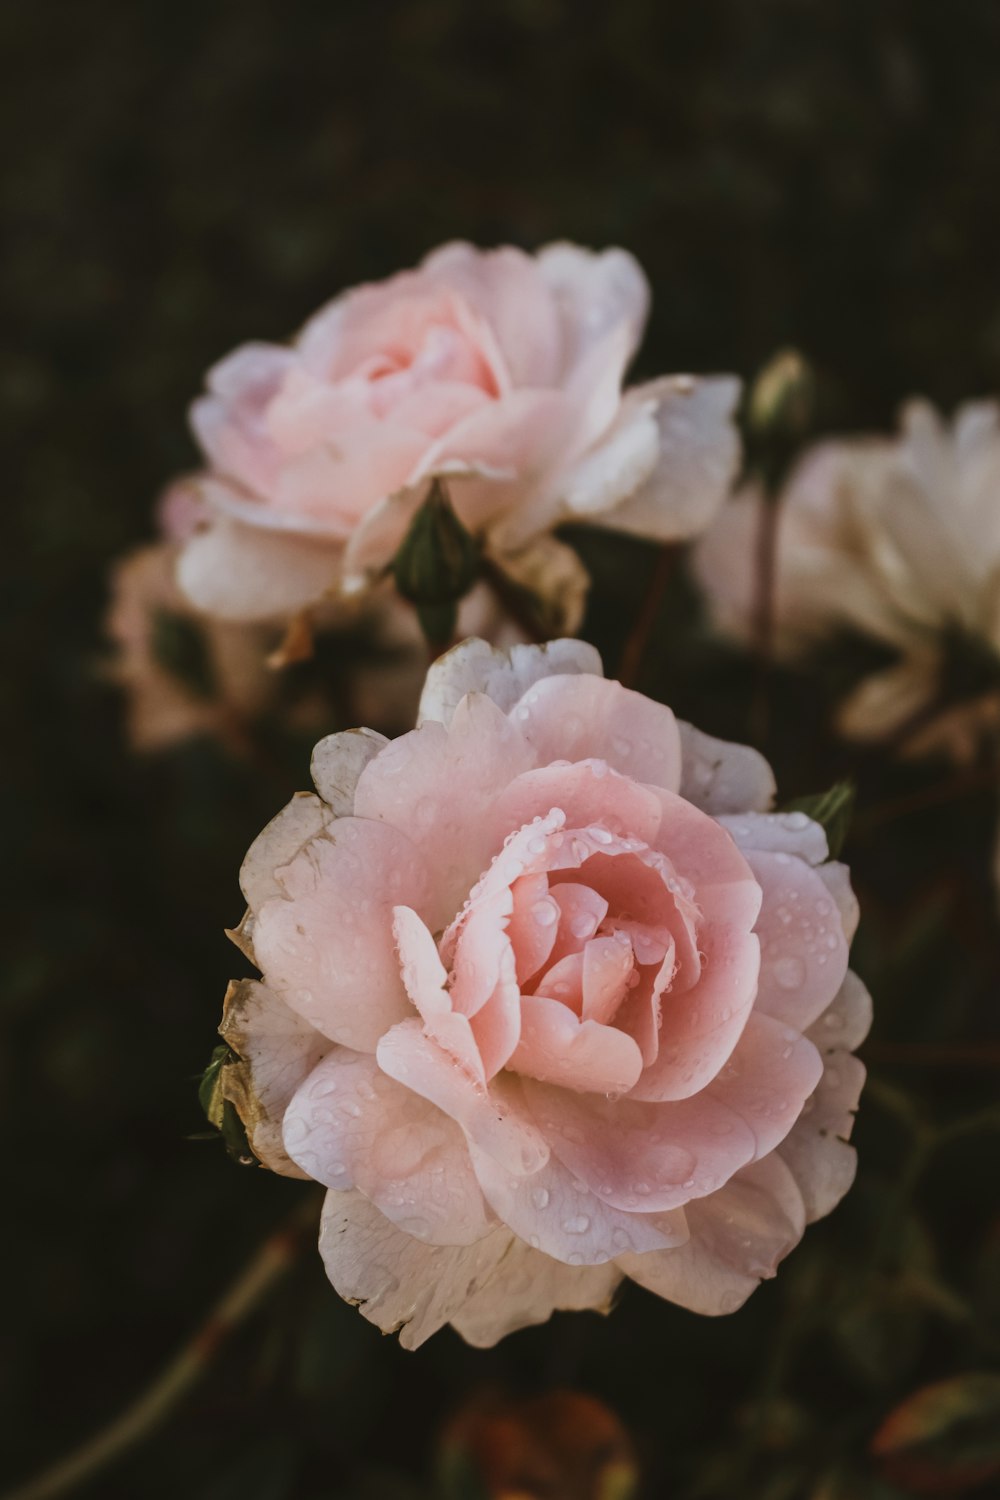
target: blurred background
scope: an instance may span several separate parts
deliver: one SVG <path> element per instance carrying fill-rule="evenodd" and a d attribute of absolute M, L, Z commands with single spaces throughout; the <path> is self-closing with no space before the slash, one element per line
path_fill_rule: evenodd
<path fill-rule="evenodd" d="M 449 237 L 533 247 L 555 237 L 631 248 L 653 282 L 654 310 L 638 371 L 751 371 L 788 340 L 817 362 L 828 428 L 887 428 L 904 397 L 919 391 L 944 406 L 1000 387 L 999 9 L 988 0 L 665 4 L 660 0 L 368 0 L 365 5 L 318 0 L 11 0 L 0 15 L 5 74 L 0 409 L 8 429 L 0 693 L 4 719 L 6 894 L 0 1037 L 6 1219 L 0 1385 L 6 1483 L 58 1456 L 116 1411 L 154 1373 L 296 1199 L 297 1185 L 230 1163 L 218 1141 L 203 1141 L 195 1081 L 209 1059 L 226 979 L 247 969 L 221 930 L 241 917 L 237 866 L 253 835 L 307 777 L 308 739 L 285 736 L 267 777 L 206 741 L 143 759 L 129 751 L 103 636 L 110 559 L 152 535 L 152 505 L 164 482 L 196 461 L 184 414 L 209 364 L 246 338 L 282 339 L 337 289 L 392 272 Z M 871 1432 L 920 1384 L 997 1365 L 1000 1305 L 996 1138 L 956 1134 L 919 1179 L 906 1177 L 922 1122 L 949 1123 L 997 1099 L 999 943 L 987 868 L 996 810 L 990 789 L 942 803 L 932 791 L 947 770 L 871 765 L 828 734 L 844 656 L 775 683 L 770 750 L 788 797 L 856 775 L 861 809 L 849 849 L 865 911 L 856 964 L 875 993 L 877 1022 L 866 1056 L 878 1084 L 858 1123 L 862 1170 L 856 1191 L 736 1316 L 702 1321 L 632 1288 L 610 1320 L 568 1315 L 479 1353 L 447 1330 L 408 1355 L 334 1297 L 312 1252 L 157 1436 L 86 1491 L 113 1500 L 317 1500 L 427 1495 L 440 1435 L 470 1393 L 581 1388 L 609 1404 L 633 1435 L 648 1496 L 842 1500 L 912 1493 L 867 1454 Z M 642 684 L 707 729 L 746 737 L 747 666 L 710 638 L 691 586 L 680 576 L 666 601 Z M 604 536 L 580 540 L 598 596 L 584 630 L 615 668 L 651 552 Z M 504 1493 L 466 1476 L 449 1494 Z"/>

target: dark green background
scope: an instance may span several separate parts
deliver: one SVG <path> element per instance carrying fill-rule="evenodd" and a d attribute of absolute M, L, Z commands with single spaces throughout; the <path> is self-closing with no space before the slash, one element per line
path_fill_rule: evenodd
<path fill-rule="evenodd" d="M 186 1138 L 200 1128 L 192 1080 L 207 1059 L 225 980 L 242 967 L 220 930 L 240 915 L 237 864 L 250 838 L 306 775 L 306 746 L 283 745 L 285 769 L 265 781 L 201 745 L 141 764 L 124 747 L 119 702 L 100 676 L 107 562 L 147 535 L 157 488 L 194 459 L 183 416 L 207 365 L 244 338 L 281 338 L 338 288 L 403 267 L 446 237 L 534 245 L 556 237 L 629 246 L 648 270 L 656 300 L 641 370 L 751 370 L 779 344 L 794 339 L 821 367 L 825 425 L 888 425 L 901 398 L 918 390 L 946 404 L 1000 386 L 999 7 L 988 0 L 905 3 L 498 0 L 320 3 L 11 0 L 0 15 L 5 214 L 0 404 L 6 426 L 0 698 L 3 708 L 4 976 L 0 996 L 5 1230 L 0 1392 L 9 1479 L 60 1453 L 127 1399 L 199 1317 L 296 1191 Z M 110 1500 L 280 1500 L 391 1493 L 374 1471 L 425 1474 L 438 1423 L 479 1382 L 576 1382 L 606 1396 L 638 1433 L 653 1495 L 681 1494 L 727 1450 L 758 1395 L 770 1414 L 743 1495 L 805 1496 L 839 1452 L 860 1470 L 871 1424 L 913 1384 L 985 1361 L 966 1323 L 904 1309 L 886 1329 L 884 1286 L 867 1305 L 870 1234 L 907 1147 L 875 1103 L 862 1118 L 863 1180 L 847 1206 L 732 1320 L 703 1322 L 632 1291 L 611 1321 L 567 1317 L 482 1355 L 445 1332 L 418 1355 L 405 1355 L 305 1274 L 249 1329 L 163 1435 L 92 1489 Z M 985 870 L 995 808 L 987 794 L 885 825 L 852 852 L 867 901 L 860 962 L 880 1001 L 876 1040 L 978 1041 L 996 1035 L 997 936 Z M 919 1202 L 943 1274 L 984 1324 L 998 1257 L 995 1138 L 953 1151 Z M 771 745 L 789 795 L 857 770 L 868 806 L 951 774 L 861 764 L 828 736 L 826 713 L 846 657 L 778 685 Z M 644 683 L 706 726 L 746 735 L 747 670 L 709 642 L 680 583 L 667 606 Z M 642 546 L 589 547 L 600 590 L 588 628 L 613 664 L 650 556 Z M 856 1293 L 853 1309 L 809 1339 L 779 1402 L 767 1404 L 776 1325 L 795 1295 L 830 1308 Z M 937 1119 L 995 1096 L 995 1072 L 898 1071 L 881 1070 Z"/>

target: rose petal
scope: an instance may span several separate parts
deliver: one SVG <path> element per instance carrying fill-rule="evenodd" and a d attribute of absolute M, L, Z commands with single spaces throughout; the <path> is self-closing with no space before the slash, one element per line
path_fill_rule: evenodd
<path fill-rule="evenodd" d="M 536 764 L 544 766 L 557 759 L 573 761 L 604 760 L 613 769 L 632 779 L 675 790 L 680 780 L 680 746 L 675 717 L 667 707 L 601 677 L 557 675 L 539 680 L 524 694 L 510 714 L 535 753 Z"/>
<path fill-rule="evenodd" d="M 581 1020 L 565 1004 L 544 995 L 524 995 L 521 1001 L 521 1035 L 509 1064 L 513 1070 L 530 1078 L 557 1083 L 568 1090 L 601 1093 L 626 1093 L 637 1080 L 642 1068 L 641 1054 L 636 1043 L 625 1033 L 592 1020 Z"/>
<path fill-rule="evenodd" d="M 821 1078 L 823 1066 L 817 1047 L 793 1029 L 759 1012 L 752 1012 L 731 1057 L 705 1092 L 723 1102 L 743 1119 L 755 1135 L 757 1160 L 767 1155 L 786 1137 Z"/>
<path fill-rule="evenodd" d="M 289 1154 L 310 1177 L 340 1192 L 355 1186 L 406 1234 L 433 1244 L 470 1244 L 489 1233 L 493 1223 L 472 1168 L 464 1136 L 456 1124 L 433 1105 L 385 1076 L 371 1056 L 336 1048 L 313 1069 L 294 1095 L 284 1117 L 284 1145 Z"/>
<path fill-rule="evenodd" d="M 620 1256 L 618 1263 L 627 1276 L 661 1297 L 701 1314 L 718 1315 L 737 1310 L 762 1280 L 774 1275 L 778 1262 L 797 1244 L 805 1224 L 801 1197 L 789 1172 L 775 1155 L 747 1166 L 719 1192 L 690 1205 L 685 1212 L 690 1226 L 690 1240 L 679 1248 L 661 1253 Z"/>
<path fill-rule="evenodd" d="M 318 1243 L 328 1277 L 340 1296 L 356 1304 L 365 1317 L 386 1333 L 400 1332 L 400 1341 L 404 1348 L 415 1349 L 446 1323 L 478 1291 L 508 1251 L 513 1239 L 507 1230 L 497 1230 L 471 1245 L 454 1247 L 430 1246 L 395 1228 L 361 1193 L 330 1192 L 326 1196 Z"/>
<path fill-rule="evenodd" d="M 661 1104 L 578 1096 L 562 1089 L 528 1082 L 524 1093 L 558 1160 L 603 1203 L 636 1214 L 673 1210 L 714 1191 L 755 1157 L 755 1133 L 729 1104 L 704 1092 L 690 1099 Z"/>
<path fill-rule="evenodd" d="M 529 1174 L 538 1170 L 547 1161 L 550 1149 L 522 1103 L 516 1081 L 500 1075 L 486 1089 L 475 1082 L 434 1041 L 426 1037 L 419 1021 L 409 1020 L 394 1027 L 381 1039 L 376 1053 L 382 1071 L 438 1106 L 461 1125 L 470 1142 L 484 1153 L 494 1156 L 507 1172 Z"/>
<path fill-rule="evenodd" d="M 396 906 L 393 911 L 393 933 L 398 951 L 403 982 L 409 996 L 423 1020 L 426 1034 L 433 1039 L 472 1077 L 482 1086 L 486 1081 L 481 1057 L 467 1016 L 453 1009 L 452 1000 L 445 987 L 447 976 L 431 933 L 415 912 L 404 906 Z"/>
<path fill-rule="evenodd" d="M 759 814 L 753 813 L 720 817 L 719 821 L 730 833 L 740 848 L 748 854 L 752 851 L 793 856 L 812 866 L 819 865 L 828 858 L 828 842 L 824 829 L 801 811 Z"/>
<path fill-rule="evenodd" d="M 331 821 L 331 811 L 319 798 L 309 793 L 297 793 L 279 814 L 268 823 L 251 845 L 241 866 L 239 878 L 241 889 L 252 911 L 257 911 L 266 901 L 283 893 L 283 887 L 275 876 L 310 840 L 322 834 Z"/>
<path fill-rule="evenodd" d="M 336 589 L 340 567 L 340 546 L 334 541 L 322 541 L 318 538 L 266 532 L 219 515 L 198 532 L 181 549 L 177 575 L 179 586 L 196 607 L 220 618 L 247 622 L 282 618 L 301 610 Z"/>
<path fill-rule="evenodd" d="M 847 944 L 839 915 L 821 878 L 809 865 L 789 854 L 748 852 L 746 857 L 763 890 L 763 903 L 756 930 L 761 942 L 761 964 L 757 1006 L 759 1010 L 804 1032 L 828 1006 L 842 984 L 847 968 Z"/>
<path fill-rule="evenodd" d="M 331 1042 L 290 1009 L 280 997 L 258 981 L 247 979 L 231 982 L 224 1001 L 224 1014 L 218 1032 L 241 1060 L 225 1065 L 222 1078 L 224 1096 L 236 1107 L 254 1154 L 272 1171 L 295 1178 L 305 1175 L 286 1153 L 282 1137 L 282 1120 L 293 1094 L 331 1047 Z"/>
<path fill-rule="evenodd" d="M 364 727 L 331 734 L 320 740 L 313 750 L 311 760 L 311 774 L 318 793 L 328 804 L 336 817 L 354 815 L 354 796 L 357 782 L 366 765 L 389 743 L 385 736 Z"/>
<path fill-rule="evenodd" d="M 420 703 L 418 722 L 433 720 L 449 725 L 460 700 L 468 693 L 484 693 L 507 713 L 531 686 L 543 678 L 556 674 L 564 675 L 578 673 L 602 676 L 601 660 L 595 648 L 582 641 L 573 639 L 554 640 L 542 645 L 516 645 L 506 650 L 497 649 L 483 640 L 473 638 L 461 642 L 430 665 Z"/>
<path fill-rule="evenodd" d="M 687 1233 L 684 1212 L 639 1215 L 625 1213 L 606 1204 L 573 1180 L 569 1171 L 554 1159 L 531 1176 L 513 1176 L 491 1157 L 473 1145 L 471 1158 L 488 1203 L 498 1215 L 527 1245 L 569 1265 L 599 1265 L 628 1250 L 660 1249 L 682 1243 Z"/>
<path fill-rule="evenodd" d="M 396 829 L 362 818 L 341 818 L 324 835 L 307 843 L 281 871 L 279 883 L 286 895 L 265 902 L 256 915 L 253 936 L 255 952 L 266 981 L 302 1016 L 333 1040 L 362 1051 L 372 1051 L 385 1030 L 412 1012 L 401 978 L 392 940 L 392 905 L 404 902 L 421 912 L 429 889 L 428 873 L 418 850 Z"/>
<path fill-rule="evenodd" d="M 613 1263 L 596 1266 L 568 1266 L 515 1239 L 506 1255 L 482 1286 L 450 1320 L 465 1341 L 476 1347 L 491 1347 L 508 1334 L 521 1328 L 546 1322 L 555 1311 L 591 1310 L 608 1313 L 622 1276 Z"/>
<path fill-rule="evenodd" d="M 770 767 L 762 755 L 751 747 L 716 739 L 682 721 L 677 721 L 682 751 L 680 796 L 713 816 L 769 811 L 776 793 L 776 784 Z"/>

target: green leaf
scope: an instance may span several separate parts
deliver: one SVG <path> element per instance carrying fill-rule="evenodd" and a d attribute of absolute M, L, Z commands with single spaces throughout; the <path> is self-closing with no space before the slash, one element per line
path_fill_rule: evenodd
<path fill-rule="evenodd" d="M 1000 1475 L 1000 1372 L 971 1372 L 921 1388 L 892 1411 L 872 1439 L 871 1450 L 883 1463 L 887 1476 L 921 1493 L 959 1493 Z"/>
<path fill-rule="evenodd" d="M 258 1160 L 251 1148 L 242 1122 L 233 1104 L 224 1096 L 223 1073 L 226 1066 L 239 1060 L 231 1048 L 221 1043 L 213 1051 L 211 1059 L 198 1083 L 198 1100 L 207 1120 L 221 1135 L 228 1154 L 241 1165 L 256 1165 Z"/>
<path fill-rule="evenodd" d="M 856 789 L 853 782 L 845 780 L 833 784 L 826 792 L 803 796 L 789 801 L 782 810 L 803 812 L 811 819 L 822 826 L 827 835 L 830 857 L 835 859 L 841 851 L 853 816 L 856 797 Z"/>

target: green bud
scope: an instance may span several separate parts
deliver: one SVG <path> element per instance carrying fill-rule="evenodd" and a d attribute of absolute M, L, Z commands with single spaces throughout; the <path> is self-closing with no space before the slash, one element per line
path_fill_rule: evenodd
<path fill-rule="evenodd" d="M 792 348 L 778 352 L 759 372 L 751 388 L 748 407 L 748 422 L 752 433 L 759 438 L 798 441 L 805 435 L 812 421 L 814 402 L 814 379 L 809 366 L 801 354 Z"/>
<path fill-rule="evenodd" d="M 442 481 L 435 477 L 426 499 L 414 516 L 397 553 L 393 566 L 397 589 L 402 596 L 418 606 L 437 608 L 454 604 L 469 591 L 479 576 L 480 556 L 478 544 L 456 515 Z"/>

